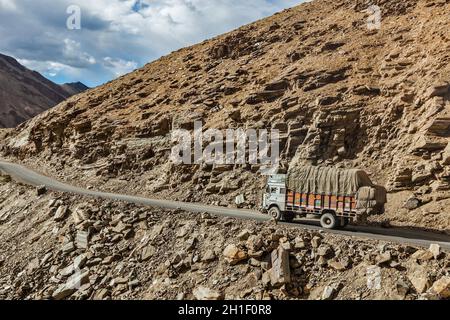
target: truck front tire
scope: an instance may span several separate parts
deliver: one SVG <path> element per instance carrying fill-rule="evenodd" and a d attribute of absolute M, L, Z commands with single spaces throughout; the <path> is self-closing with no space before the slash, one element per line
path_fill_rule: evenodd
<path fill-rule="evenodd" d="M 271 207 L 268 212 L 268 213 L 273 219 L 277 221 L 281 221 L 282 219 L 282 214 L 278 207 Z"/>
<path fill-rule="evenodd" d="M 330 213 L 326 213 L 322 215 L 320 221 L 321 227 L 325 229 L 336 229 L 338 226 L 338 220 L 336 216 L 334 214 Z"/>

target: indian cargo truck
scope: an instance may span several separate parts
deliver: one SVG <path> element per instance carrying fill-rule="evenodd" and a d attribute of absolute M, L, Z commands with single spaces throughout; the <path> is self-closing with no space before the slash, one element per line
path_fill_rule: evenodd
<path fill-rule="evenodd" d="M 298 217 L 312 216 L 319 220 L 322 227 L 328 229 L 334 229 L 347 226 L 351 222 L 356 222 L 369 215 L 380 215 L 384 213 L 387 200 L 386 191 L 384 187 L 373 184 L 365 171 L 357 169 L 341 169 L 326 167 L 303 166 L 290 169 L 287 174 L 277 174 L 269 177 L 263 199 L 262 209 L 276 220 L 289 222 Z"/>

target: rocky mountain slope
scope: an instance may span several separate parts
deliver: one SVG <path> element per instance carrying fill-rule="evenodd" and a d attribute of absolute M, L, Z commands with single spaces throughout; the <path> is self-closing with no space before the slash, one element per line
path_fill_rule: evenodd
<path fill-rule="evenodd" d="M 441 251 L 437 244 L 428 248 L 417 248 L 376 241 L 370 241 L 280 226 L 270 223 L 263 224 L 182 212 L 138 207 L 118 202 L 111 202 L 45 192 L 14 183 L 9 176 L 0 176 L 0 299 L 7 299 L 199 299 L 304 299 L 319 300 L 342 299 L 450 299 L 450 262 L 448 253 Z"/>
<path fill-rule="evenodd" d="M 194 120 L 202 120 L 205 128 L 278 128 L 282 134 L 282 163 L 284 167 L 306 163 L 344 167 L 357 167 L 367 170 L 375 182 L 386 185 L 390 190 L 388 211 L 384 217 L 389 223 L 450 231 L 450 109 L 449 24 L 450 2 L 444 0 L 366 1 L 334 0 L 316 0 L 296 7 L 194 46 L 180 50 L 103 86 L 69 99 L 18 129 L 9 132 L 2 148 L 3 155 L 21 160 L 31 166 L 39 162 L 39 170 L 73 183 L 124 192 L 190 201 L 201 201 L 228 206 L 241 194 L 245 196 L 247 207 L 256 207 L 260 199 L 264 178 L 257 173 L 259 166 L 241 165 L 216 166 L 200 165 L 175 165 L 169 161 L 172 144 L 170 134 L 176 128 L 192 129 Z M 381 30 L 369 30 L 367 8 L 372 4 L 379 5 L 382 11 Z"/>
<path fill-rule="evenodd" d="M 81 83 L 67 84 L 60 86 L 45 78 L 37 72 L 29 70 L 16 61 L 14 58 L 0 54 L 0 127 L 14 127 L 19 124 L 56 105 L 69 97 L 87 90 L 88 88 Z"/>
<path fill-rule="evenodd" d="M 62 88 L 72 96 L 83 92 L 89 90 L 89 87 L 80 82 L 75 82 L 73 83 L 68 83 L 61 85 Z"/>

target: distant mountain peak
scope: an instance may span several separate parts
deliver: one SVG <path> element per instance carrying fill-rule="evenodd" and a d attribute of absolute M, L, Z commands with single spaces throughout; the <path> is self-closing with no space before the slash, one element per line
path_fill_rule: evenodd
<path fill-rule="evenodd" d="M 14 127 L 21 123 L 54 106 L 73 95 L 83 92 L 89 88 L 80 82 L 71 83 L 60 85 L 56 84 L 44 77 L 40 73 L 28 69 L 22 65 L 14 58 L 0 53 L 0 127 Z"/>

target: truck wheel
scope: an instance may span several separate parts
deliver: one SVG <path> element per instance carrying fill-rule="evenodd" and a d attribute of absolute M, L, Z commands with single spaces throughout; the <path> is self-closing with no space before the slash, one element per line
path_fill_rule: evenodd
<path fill-rule="evenodd" d="M 334 229 L 337 227 L 338 223 L 337 218 L 334 214 L 330 213 L 326 213 L 321 216 L 320 223 L 323 229 Z"/>
<path fill-rule="evenodd" d="M 271 207 L 268 212 L 270 216 L 277 221 L 281 221 L 282 219 L 282 214 L 278 208 L 279 207 Z"/>

